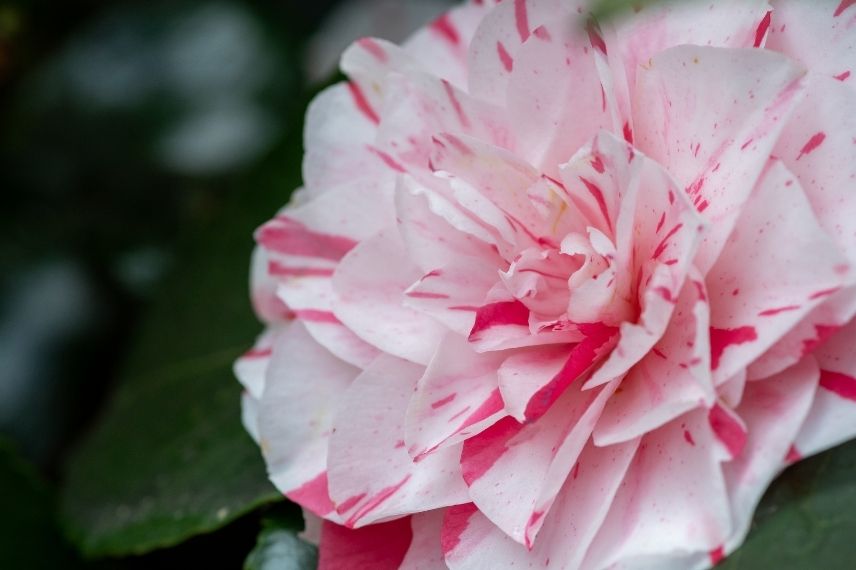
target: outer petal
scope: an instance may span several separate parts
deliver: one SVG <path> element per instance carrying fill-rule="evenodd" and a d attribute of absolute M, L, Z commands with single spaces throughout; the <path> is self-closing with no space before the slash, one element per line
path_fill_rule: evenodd
<path fill-rule="evenodd" d="M 641 149 L 665 167 L 686 189 L 697 208 L 713 223 L 701 246 L 696 262 L 702 273 L 706 273 L 719 254 L 738 216 L 769 156 L 776 140 L 802 90 L 801 77 L 805 73 L 790 60 L 768 51 L 749 49 L 743 50 L 683 46 L 670 49 L 654 57 L 649 67 L 640 71 L 634 100 L 635 142 Z"/>
<path fill-rule="evenodd" d="M 399 570 L 447 570 L 441 546 L 441 532 L 445 511 L 439 509 L 424 513 L 420 513 L 410 517 L 413 535 L 412 541 L 405 557 L 401 564 Z"/>
<path fill-rule="evenodd" d="M 573 2 L 562 2 L 553 15 L 542 25 L 533 28 L 533 33 L 516 53 L 508 87 L 507 102 L 510 118 L 521 155 L 547 175 L 554 177 L 558 176 L 558 167 L 589 141 L 593 133 L 612 124 L 605 98 L 595 96 L 602 88 L 589 40 L 579 21 L 580 15 L 572 10 Z"/>
<path fill-rule="evenodd" d="M 557 15 L 567 14 L 570 9 L 567 3 L 560 0 L 512 0 L 500 4 L 481 21 L 473 37 L 468 56 L 469 80 L 469 92 L 482 99 L 501 105 L 506 103 L 506 94 L 517 55 L 521 48 L 532 36 L 534 30 L 549 22 L 561 21 L 563 17 Z"/>
<path fill-rule="evenodd" d="M 384 570 L 398 570 L 404 560 L 413 540 L 413 534 L 410 518 L 403 518 L 391 522 L 373 525 L 358 529 L 351 529 L 325 521 L 321 533 L 318 570 L 354 570 L 361 569 Z"/>
<path fill-rule="evenodd" d="M 332 306 L 335 316 L 361 338 L 384 352 L 423 364 L 429 361 L 443 333 L 441 325 L 429 317 L 403 305 L 404 292 L 423 275 L 415 268 L 407 257 L 397 231 L 390 228 L 361 243 L 344 258 L 336 270 L 333 280 L 333 286 L 336 296 Z"/>
<path fill-rule="evenodd" d="M 482 431 L 506 415 L 497 385 L 497 369 L 504 355 L 493 353 L 480 354 L 475 352 L 464 339 L 449 333 L 444 338 L 431 362 L 416 386 L 407 406 L 405 441 L 410 455 L 418 459 L 440 447 L 444 447 L 457 443 Z"/>
<path fill-rule="evenodd" d="M 724 553 L 730 553 L 741 544 L 749 528 L 755 507 L 769 484 L 785 465 L 785 457 L 792 442 L 809 410 L 818 380 L 817 364 L 809 357 L 793 367 L 769 379 L 748 384 L 741 406 L 737 410 L 747 424 L 748 438 L 744 451 L 737 459 L 723 466 L 732 507 L 734 530 L 724 547 Z"/>
<path fill-rule="evenodd" d="M 514 541 L 495 526 L 471 504 L 451 508 L 446 517 L 443 532 L 443 545 L 448 566 L 453 570 L 466 570 L 527 568 L 532 565 L 574 570 L 580 568 L 586 552 L 604 519 L 638 445 L 638 440 L 601 449 L 590 444 L 586 446 L 551 509 L 544 517 L 544 525 L 531 550 Z"/>
<path fill-rule="evenodd" d="M 783 53 L 805 64 L 812 72 L 834 78 L 856 90 L 856 29 L 853 25 L 853 20 L 856 10 L 851 2 L 844 0 L 826 0 L 814 2 L 804 2 L 797 0 L 774 0 L 774 14 L 766 47 Z"/>
<path fill-rule="evenodd" d="M 315 195 L 333 187 L 352 182 L 356 179 L 369 180 L 385 179 L 390 183 L 394 180 L 395 172 L 391 170 L 371 152 L 370 147 L 376 136 L 377 123 L 366 114 L 358 94 L 345 83 L 340 83 L 327 89 L 317 96 L 310 105 L 307 113 L 304 134 L 303 180 L 310 195 Z"/>
<path fill-rule="evenodd" d="M 779 162 L 773 162 L 746 207 L 720 258 L 707 277 L 711 308 L 711 336 L 712 366 L 716 383 L 725 380 L 749 364 L 831 294 L 852 282 L 847 261 L 839 252 L 835 244 L 817 223 L 797 181 Z"/>
<path fill-rule="evenodd" d="M 315 342 L 301 323 L 294 323 L 278 335 L 273 357 L 268 370 L 258 418 L 260 443 L 272 482 L 285 494 L 305 508 L 320 516 L 336 518 L 327 491 L 326 456 L 333 411 L 343 392 L 358 373 L 357 369 L 337 359 Z"/>
<path fill-rule="evenodd" d="M 853 349 L 856 338 L 856 321 L 853 321 L 833 336 L 815 353 L 820 369 L 820 382 L 810 412 L 796 439 L 796 451 L 803 457 L 819 452 L 844 442 L 856 436 L 856 353 Z"/>
<path fill-rule="evenodd" d="M 404 45 L 404 49 L 430 72 L 449 81 L 459 88 L 466 88 L 468 72 L 467 65 L 467 52 L 477 28 L 486 15 L 500 0 L 470 0 L 462 6 L 448 12 L 436 20 L 429 26 L 415 33 Z"/>
<path fill-rule="evenodd" d="M 346 526 L 357 527 L 398 516 L 465 502 L 468 496 L 459 468 L 460 446 L 439 450 L 415 464 L 405 448 L 404 426 L 407 403 L 423 371 L 422 367 L 388 355 L 381 355 L 360 375 L 343 395 L 334 423 L 334 430 L 331 436 L 328 459 L 330 495 Z"/>
<path fill-rule="evenodd" d="M 618 562 L 649 556 L 664 556 L 696 551 L 712 551 L 724 542 L 731 529 L 730 511 L 725 483 L 720 473 L 715 441 L 705 411 L 697 410 L 681 417 L 644 437 L 607 517 L 586 558 L 586 567 L 604 568 Z"/>
<path fill-rule="evenodd" d="M 812 73 L 805 100 L 800 104 L 783 132 L 774 152 L 798 178 L 822 227 L 833 236 L 852 262 L 856 262 L 856 203 L 854 199 L 853 186 L 856 179 L 856 144 L 852 143 L 856 135 L 856 90 L 834 79 Z M 851 58 L 856 61 L 856 50 Z M 856 39 L 856 24 L 853 35 Z"/>

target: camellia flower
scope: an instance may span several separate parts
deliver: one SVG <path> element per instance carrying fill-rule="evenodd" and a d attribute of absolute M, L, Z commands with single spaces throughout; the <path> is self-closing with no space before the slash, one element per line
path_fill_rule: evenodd
<path fill-rule="evenodd" d="M 252 296 L 268 330 L 235 367 L 245 387 L 244 423 L 261 445 L 273 484 L 304 508 L 310 535 L 320 539 L 320 568 L 503 569 L 705 568 L 739 547 L 764 489 L 787 464 L 856 436 L 856 75 L 856 7 L 853 2 L 737 0 L 673 3 L 645 7 L 619 21 L 596 23 L 579 0 L 483 0 L 462 5 L 415 34 L 402 48 L 373 38 L 357 41 L 341 59 L 348 81 L 325 90 L 308 109 L 303 187 L 289 206 L 257 231 Z"/>

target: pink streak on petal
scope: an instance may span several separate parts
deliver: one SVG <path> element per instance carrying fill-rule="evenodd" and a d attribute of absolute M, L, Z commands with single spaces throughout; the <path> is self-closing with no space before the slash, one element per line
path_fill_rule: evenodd
<path fill-rule="evenodd" d="M 818 132 L 811 137 L 802 148 L 797 158 L 798 161 L 805 155 L 809 154 L 820 146 L 824 141 L 826 137 L 825 133 L 821 132 Z"/>
<path fill-rule="evenodd" d="M 512 72 L 514 63 L 513 59 L 501 41 L 497 41 L 496 46 L 498 56 L 504 68 L 508 73 Z"/>
<path fill-rule="evenodd" d="M 389 154 L 371 145 L 367 145 L 368 150 L 380 158 L 388 167 L 397 172 L 403 173 L 407 170 L 392 158 Z"/>
<path fill-rule="evenodd" d="M 604 196 L 601 190 L 597 185 L 581 176 L 579 178 L 583 183 L 591 195 L 594 197 L 610 231 L 613 231 L 612 222 L 610 218 Z"/>
<path fill-rule="evenodd" d="M 473 502 L 464 504 L 453 506 L 448 509 L 444 517 L 441 535 L 441 549 L 444 555 L 453 551 L 459 545 L 463 532 L 467 529 L 470 518 L 479 511 Z"/>
<path fill-rule="evenodd" d="M 356 241 L 346 237 L 312 231 L 301 224 L 285 218 L 279 218 L 261 227 L 257 234 L 258 243 L 270 250 L 279 253 L 302 256 L 323 258 L 338 261 L 346 254 L 357 245 Z"/>
<path fill-rule="evenodd" d="M 842 82 L 846 80 L 850 77 L 851 73 L 849 70 L 848 70 L 836 75 L 832 76 L 837 80 L 842 81 Z"/>
<path fill-rule="evenodd" d="M 502 399 L 500 391 L 497 387 L 491 393 L 487 399 L 474 411 L 470 414 L 456 430 L 455 433 L 459 433 L 469 427 L 499 412 L 504 409 L 504 402 Z"/>
<path fill-rule="evenodd" d="M 668 245 L 668 240 L 672 237 L 683 227 L 683 223 L 679 223 L 671 229 L 661 241 L 658 245 L 653 254 L 651 259 L 657 259 L 661 255 Z"/>
<path fill-rule="evenodd" d="M 360 112 L 368 118 L 372 122 L 376 124 L 380 124 L 380 118 L 370 104 L 359 86 L 355 82 L 351 81 L 347 83 L 347 84 L 355 104 Z"/>
<path fill-rule="evenodd" d="M 465 441 L 461 457 L 462 475 L 467 484 L 471 485 L 486 473 L 507 450 L 506 443 L 520 431 L 522 425 L 512 418 L 508 416 L 481 433 Z"/>
<path fill-rule="evenodd" d="M 712 429 L 717 438 L 723 443 L 730 454 L 734 458 L 738 457 L 743 450 L 747 440 L 747 433 L 743 427 L 730 412 L 717 403 L 709 411 L 708 418 Z"/>
<path fill-rule="evenodd" d="M 832 17 L 838 17 L 847 9 L 852 5 L 856 4 L 856 0 L 842 0 L 842 1 L 835 11 Z"/>
<path fill-rule="evenodd" d="M 715 370 L 718 366 L 723 353 L 728 346 L 742 344 L 757 340 L 757 333 L 754 327 L 748 326 L 744 326 L 733 329 L 723 329 L 712 327 L 710 329 L 711 363 L 711 368 Z"/>
<path fill-rule="evenodd" d="M 844 398 L 851 400 L 856 401 L 856 378 L 841 373 L 825 370 L 821 370 L 820 377 L 820 386 Z"/>
<path fill-rule="evenodd" d="M 299 319 L 310 322 L 318 323 L 341 324 L 341 321 L 337 318 L 333 312 L 313 309 L 303 309 L 295 311 L 294 315 Z"/>
<path fill-rule="evenodd" d="M 831 295 L 837 292 L 841 287 L 834 287 L 832 288 L 826 289 L 814 292 L 809 297 L 809 299 L 813 300 Z"/>
<path fill-rule="evenodd" d="M 288 277 L 331 277 L 335 271 L 331 268 L 299 267 L 293 267 L 282 264 L 276 261 L 270 261 L 268 265 L 268 273 L 273 276 Z"/>
<path fill-rule="evenodd" d="M 430 405 L 432 409 L 437 409 L 453 401 L 457 395 L 456 393 L 452 393 L 452 394 L 434 402 Z"/>
<path fill-rule="evenodd" d="M 240 358 L 264 358 L 272 355 L 272 348 L 265 348 L 263 349 L 252 349 L 245 352 Z"/>
<path fill-rule="evenodd" d="M 786 306 L 768 309 L 762 311 L 758 313 L 758 316 L 773 316 L 782 313 L 800 309 L 801 307 L 798 305 L 790 305 Z"/>
<path fill-rule="evenodd" d="M 435 31 L 438 35 L 456 47 L 460 42 L 460 37 L 458 32 L 451 21 L 448 12 L 435 20 L 431 25 L 431 29 Z"/>
<path fill-rule="evenodd" d="M 466 128 L 470 127 L 470 122 L 463 109 L 460 102 L 457 97 L 452 86 L 447 80 L 443 79 L 442 82 L 447 96 L 455 111 L 462 126 Z"/>
<path fill-rule="evenodd" d="M 293 491 L 286 493 L 286 496 L 292 501 L 299 504 L 303 507 L 317 515 L 322 517 L 330 513 L 334 510 L 334 506 L 329 496 L 327 472 L 325 471 Z"/>
<path fill-rule="evenodd" d="M 513 325 L 528 326 L 529 310 L 524 304 L 517 300 L 512 301 L 493 303 L 480 307 L 477 312 L 474 325 L 469 336 L 470 340 L 475 339 L 480 332 L 496 326 L 507 325 Z"/>
<path fill-rule="evenodd" d="M 528 38 L 530 34 L 527 9 L 526 0 L 514 0 L 514 13 L 516 26 L 521 42 L 525 42 Z"/>
<path fill-rule="evenodd" d="M 754 47 L 760 47 L 763 41 L 771 22 L 772 11 L 767 11 L 766 15 L 762 19 L 756 31 L 754 43 Z"/>
<path fill-rule="evenodd" d="M 533 421 L 542 416 L 570 385 L 576 379 L 586 371 L 597 359 L 599 355 L 599 349 L 604 345 L 616 334 L 618 329 L 599 323 L 580 327 L 586 337 L 583 341 L 573 347 L 567 360 L 560 371 L 545 385 L 534 394 L 527 405 L 524 414 L 527 421 Z"/>
<path fill-rule="evenodd" d="M 395 484 L 384 488 L 379 491 L 374 495 L 347 520 L 343 523 L 348 527 L 352 527 L 362 518 L 378 507 L 387 500 L 406 484 L 411 477 L 409 473 L 402 480 Z"/>
<path fill-rule="evenodd" d="M 385 64 L 388 60 L 388 56 L 382 46 L 376 42 L 373 38 L 365 37 L 357 40 L 358 45 L 380 62 Z"/>

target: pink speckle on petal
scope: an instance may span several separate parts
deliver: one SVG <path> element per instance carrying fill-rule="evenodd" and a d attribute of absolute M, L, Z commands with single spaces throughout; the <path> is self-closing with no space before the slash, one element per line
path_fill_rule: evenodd
<path fill-rule="evenodd" d="M 525 42 L 528 38 L 530 34 L 528 19 L 528 13 L 526 4 L 526 0 L 514 0 L 514 10 L 515 22 L 520 39 L 521 42 Z"/>
<path fill-rule="evenodd" d="M 511 56 L 501 41 L 497 41 L 496 46 L 497 53 L 500 60 L 505 70 L 510 73 L 513 69 L 513 60 Z"/>
<path fill-rule="evenodd" d="M 842 82 L 846 80 L 850 77 L 851 74 L 852 73 L 848 70 L 833 76 L 835 79 Z"/>
<path fill-rule="evenodd" d="M 811 137 L 805 144 L 802 148 L 797 158 L 798 161 L 804 156 L 811 153 L 815 150 L 822 144 L 826 137 L 825 133 L 821 132 L 818 132 Z"/>
<path fill-rule="evenodd" d="M 709 557 L 712 565 L 717 565 L 725 559 L 724 548 L 722 545 L 709 553 Z"/>
<path fill-rule="evenodd" d="M 763 42 L 771 22 L 772 11 L 770 9 L 765 15 L 759 24 L 756 30 L 755 38 L 754 43 L 754 47 L 760 47 Z"/>

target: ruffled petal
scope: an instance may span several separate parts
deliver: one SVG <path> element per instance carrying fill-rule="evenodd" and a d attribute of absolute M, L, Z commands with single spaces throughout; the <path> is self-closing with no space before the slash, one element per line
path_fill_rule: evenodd
<path fill-rule="evenodd" d="M 461 460 L 463 475 L 469 487 L 469 495 L 482 513 L 510 537 L 521 544 L 531 545 L 543 523 L 543 515 L 548 511 L 586 443 L 606 401 L 615 390 L 617 382 L 596 390 L 581 391 L 578 384 L 567 390 L 541 418 L 522 425 L 509 416 L 487 430 L 465 442 Z M 525 470 L 519 469 L 520 465 L 527 465 Z"/>
<path fill-rule="evenodd" d="M 322 528 L 319 552 L 318 570 L 349 570 L 362 569 L 383 570 L 398 570 L 404 560 L 414 538 L 409 517 L 357 529 L 350 529 L 331 522 L 325 521 Z"/>
<path fill-rule="evenodd" d="M 804 70 L 785 57 L 765 50 L 742 50 L 681 45 L 656 55 L 650 64 L 639 71 L 633 106 L 636 120 L 634 139 L 638 147 L 662 165 L 686 190 L 696 207 L 711 224 L 695 262 L 704 275 L 717 258 L 768 159 L 780 132 L 802 92 Z"/>
<path fill-rule="evenodd" d="M 814 353 L 820 368 L 819 386 L 809 414 L 796 439 L 795 446 L 800 458 L 817 453 L 853 438 L 856 434 L 856 353 L 853 349 L 853 342 L 856 337 L 856 321 L 852 321 L 835 334 Z"/>
<path fill-rule="evenodd" d="M 774 11 L 766 47 L 787 55 L 805 64 L 813 73 L 830 77 L 848 86 L 852 90 L 856 89 L 856 29 L 853 25 L 853 18 L 856 13 L 853 3 L 845 0 L 818 2 L 803 2 L 799 0 L 773 0 Z"/>
<path fill-rule="evenodd" d="M 742 542 L 748 532 L 754 510 L 769 484 L 785 466 L 788 451 L 809 411 L 816 388 L 819 374 L 817 364 L 809 357 L 785 371 L 766 380 L 748 383 L 742 403 L 737 411 L 746 423 L 749 435 L 743 453 L 733 461 L 722 465 L 728 487 L 734 525 L 734 531 L 724 546 L 723 553 L 730 553 Z"/>
<path fill-rule="evenodd" d="M 357 377 L 342 397 L 334 422 L 328 454 L 329 483 L 330 495 L 346 526 L 360 527 L 397 516 L 430 510 L 467 501 L 467 493 L 459 465 L 461 446 L 448 447 L 426 456 L 420 462 L 414 462 L 404 445 L 405 415 L 408 402 L 424 369 L 407 361 L 387 355 L 381 355 Z"/>
<path fill-rule="evenodd" d="M 544 515 L 543 527 L 536 541 L 528 548 L 514 541 L 492 523 L 471 504 L 448 509 L 443 529 L 443 546 L 448 567 L 453 570 L 479 570 L 486 568 L 499 570 L 529 567 L 533 565 L 560 568 L 564 570 L 580 569 L 586 552 L 601 525 L 638 446 L 638 440 L 603 448 L 587 445 L 580 455 L 571 475 L 567 478 L 550 511 Z"/>
<path fill-rule="evenodd" d="M 505 409 L 497 385 L 497 369 L 504 355 L 495 353 L 477 354 L 462 337 L 449 333 L 441 342 L 434 357 L 417 384 L 415 390 L 407 406 L 405 441 L 409 454 L 417 459 L 439 448 L 455 444 L 482 431 L 506 415 Z"/>
<path fill-rule="evenodd" d="M 832 294 L 852 282 L 852 275 L 847 262 L 834 243 L 818 224 L 799 184 L 780 162 L 773 161 L 743 212 L 719 259 L 707 277 L 711 309 L 711 362 L 715 383 L 720 383 L 744 368 L 786 333 L 815 307 L 823 302 Z"/>
<path fill-rule="evenodd" d="M 293 323 L 278 335 L 267 373 L 264 391 L 261 398 L 258 420 L 260 445 L 267 464 L 269 476 L 278 489 L 305 508 L 320 516 L 336 518 L 327 491 L 326 457 L 333 412 L 342 394 L 360 371 L 334 357 L 312 338 L 302 323 Z"/>
<path fill-rule="evenodd" d="M 608 445 L 633 439 L 659 428 L 684 413 L 701 406 L 707 407 L 713 404 L 715 394 L 709 370 L 709 349 L 708 332 L 709 310 L 704 286 L 700 280 L 690 279 L 684 285 L 667 330 L 651 351 L 625 377 L 616 393 L 608 402 L 593 434 L 596 445 Z"/>
<path fill-rule="evenodd" d="M 388 229 L 361 243 L 344 258 L 338 266 L 333 278 L 333 287 L 336 297 L 333 301 L 333 314 L 359 337 L 386 353 L 423 364 L 428 362 L 444 332 L 443 327 L 431 318 L 402 304 L 405 291 L 423 276 L 407 257 L 404 247 L 396 230 Z"/>
<path fill-rule="evenodd" d="M 586 567 L 601 568 L 650 556 L 663 557 L 695 551 L 704 552 L 714 551 L 731 533 L 731 519 L 726 486 L 720 470 L 716 449 L 717 445 L 705 411 L 697 410 L 685 415 L 643 437 L 635 457 L 616 495 L 609 512 L 586 558 Z"/>

